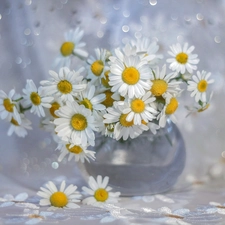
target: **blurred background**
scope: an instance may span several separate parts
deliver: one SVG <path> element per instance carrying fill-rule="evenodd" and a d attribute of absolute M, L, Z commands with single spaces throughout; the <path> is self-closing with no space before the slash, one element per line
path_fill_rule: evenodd
<path fill-rule="evenodd" d="M 164 55 L 162 65 L 167 61 L 169 46 L 178 42 L 182 44 L 186 42 L 195 46 L 195 51 L 200 60 L 198 70 L 205 70 L 212 73 L 212 77 L 215 81 L 212 87 L 214 94 L 209 109 L 201 113 L 193 114 L 186 118 L 187 112 L 184 106 L 188 103 L 188 99 L 181 103 L 177 114 L 178 124 L 186 143 L 187 161 L 182 177 L 184 181 L 202 182 L 212 179 L 224 181 L 225 177 L 225 120 L 224 116 L 225 108 L 224 100 L 225 94 L 224 82 L 225 74 L 225 2 L 221 0 L 131 0 L 110 0 L 106 1 L 88 0 L 32 0 L 0 0 L 0 89 L 8 93 L 14 87 L 21 95 L 27 79 L 32 79 L 38 87 L 41 80 L 48 78 L 48 71 L 53 68 L 53 63 L 59 52 L 60 47 L 64 40 L 64 33 L 70 29 L 78 26 L 84 30 L 84 42 L 86 42 L 86 49 L 91 55 L 96 47 L 104 47 L 110 49 L 120 46 L 130 38 L 145 36 L 150 37 L 153 41 L 157 41 L 160 47 L 159 52 Z M 40 119 L 28 112 L 27 116 L 32 122 L 33 128 L 25 138 L 19 138 L 14 134 L 10 137 L 6 136 L 9 124 L 4 121 L 0 121 L 0 191 L 4 193 L 9 190 L 16 191 L 26 188 L 36 191 L 45 181 L 65 178 L 74 179 L 78 182 L 83 182 L 74 162 L 57 164 L 58 152 L 55 152 L 56 145 L 52 140 L 50 134 L 42 130 L 39 125 Z M 79 68 L 83 62 L 76 58 L 73 62 L 74 69 Z"/>

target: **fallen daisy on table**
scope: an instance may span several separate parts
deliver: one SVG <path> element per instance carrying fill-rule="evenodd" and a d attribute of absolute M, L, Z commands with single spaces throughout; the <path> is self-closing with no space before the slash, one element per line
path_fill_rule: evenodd
<path fill-rule="evenodd" d="M 88 184 L 90 188 L 84 187 L 82 187 L 82 189 L 86 194 L 91 195 L 83 200 L 82 203 L 89 205 L 99 206 L 100 207 L 104 206 L 105 203 L 109 203 L 109 204 L 113 203 L 117 203 L 119 199 L 120 193 L 121 192 L 111 192 L 112 189 L 109 185 L 108 187 L 109 177 L 105 176 L 107 177 L 102 178 L 102 176 L 98 175 L 96 181 L 91 175 L 89 178 Z"/>
<path fill-rule="evenodd" d="M 65 181 L 62 181 L 59 191 L 53 182 L 49 181 L 46 185 L 47 189 L 42 187 L 40 189 L 42 190 L 37 192 L 37 195 L 44 198 L 40 200 L 39 204 L 42 206 L 50 206 L 49 210 L 54 210 L 58 208 L 78 208 L 81 207 L 75 203 L 80 202 L 81 195 L 80 194 L 77 190 L 77 186 L 71 185 L 73 184 L 69 185 L 66 189 L 66 185 Z"/>

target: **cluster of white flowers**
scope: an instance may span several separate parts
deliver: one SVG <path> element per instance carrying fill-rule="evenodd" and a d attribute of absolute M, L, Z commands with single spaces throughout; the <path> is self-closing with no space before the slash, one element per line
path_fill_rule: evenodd
<path fill-rule="evenodd" d="M 72 184 L 66 187 L 66 182 L 62 180 L 59 190 L 56 186 L 51 180 L 46 184 L 46 188 L 42 187 L 40 188 L 41 190 L 37 192 L 38 196 L 42 197 L 39 203 L 42 206 L 50 206 L 49 209 L 52 210 L 59 208 L 71 208 L 75 209 L 80 207 L 77 203 L 81 202 L 82 194 L 78 191 L 76 186 Z M 119 199 L 120 192 L 112 192 L 112 188 L 108 185 L 109 177 L 103 177 L 98 174 L 96 180 L 90 175 L 88 182 L 89 187 L 83 186 L 82 190 L 85 196 L 82 200 L 82 204 L 93 205 L 99 207 L 104 207 L 105 204 L 110 204 L 117 203 Z"/>
<path fill-rule="evenodd" d="M 61 153 L 58 160 L 62 161 L 65 156 L 70 160 L 74 157 L 76 161 L 84 162 L 86 160 L 95 159 L 95 151 L 88 150 L 88 146 L 94 146 L 96 132 L 117 140 L 121 139 L 135 138 L 145 131 L 149 130 L 155 134 L 159 128 L 165 127 L 168 117 L 175 123 L 176 121 L 175 113 L 179 105 L 179 98 L 184 89 L 182 84 L 186 84 L 186 90 L 191 92 L 190 96 L 193 97 L 198 106 L 190 109 L 192 111 L 200 112 L 208 108 L 210 98 L 207 93 L 208 87 L 213 81 L 210 77 L 210 73 L 197 71 L 195 76 L 193 73 L 197 68 L 199 60 L 197 54 L 193 54 L 194 46 L 189 47 L 186 42 L 183 47 L 179 44 L 172 45 L 168 52 L 171 57 L 166 60 L 171 71 L 167 72 L 166 65 L 160 66 L 163 56 L 158 53 L 159 47 L 156 42 L 151 42 L 149 38 L 144 37 L 134 40 L 121 47 L 111 50 L 96 48 L 94 56 L 89 56 L 83 48 L 86 44 L 81 41 L 84 32 L 77 28 L 66 33 L 65 40 L 60 49 L 60 55 L 54 63 L 59 67 L 59 72 L 51 71 L 49 79 L 41 81 L 38 89 L 32 80 L 27 80 L 26 86 L 23 90 L 23 95 L 16 94 L 14 89 L 7 94 L 0 90 L 0 117 L 10 122 L 11 126 L 8 132 L 9 136 L 14 132 L 23 138 L 27 133 L 27 129 L 31 129 L 31 122 L 25 117 L 24 112 L 28 110 L 42 118 L 42 126 L 53 134 L 58 144 L 57 148 Z M 71 68 L 71 59 L 76 56 L 82 59 L 86 59 L 85 64 L 75 70 Z"/>

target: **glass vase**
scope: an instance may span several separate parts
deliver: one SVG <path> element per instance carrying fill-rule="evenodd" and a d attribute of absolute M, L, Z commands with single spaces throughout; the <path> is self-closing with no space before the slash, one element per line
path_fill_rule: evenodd
<path fill-rule="evenodd" d="M 186 154 L 184 141 L 178 127 L 168 120 L 166 126 L 158 131 L 156 135 L 152 134 L 151 131 L 145 131 L 138 137 L 134 139 L 129 139 L 125 141 L 121 140 L 117 141 L 111 138 L 100 135 L 96 135 L 96 143 L 92 150 L 96 151 L 96 160 L 89 163 L 80 164 L 81 170 L 86 179 L 90 176 L 97 177 L 97 175 L 108 176 L 110 177 L 109 184 L 113 189 L 113 191 L 120 191 L 122 196 L 127 196 L 146 195 L 160 193 L 168 191 L 173 187 L 183 170 L 185 163 Z"/>

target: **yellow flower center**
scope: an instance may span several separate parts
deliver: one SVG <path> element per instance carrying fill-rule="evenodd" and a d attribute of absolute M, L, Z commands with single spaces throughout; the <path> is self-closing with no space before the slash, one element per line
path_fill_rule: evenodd
<path fill-rule="evenodd" d="M 140 77 L 140 73 L 139 72 L 136 68 L 132 67 L 127 67 L 129 68 L 125 68 L 122 74 L 122 80 L 126 83 L 130 85 L 134 85 L 135 84 L 139 81 Z"/>
<path fill-rule="evenodd" d="M 73 42 L 64 42 L 62 45 L 60 50 L 62 55 L 66 57 L 67 56 L 71 55 L 73 52 L 75 45 Z"/>
<path fill-rule="evenodd" d="M 131 108 L 133 112 L 138 113 L 142 113 L 145 109 L 145 103 L 140 99 L 136 99 L 132 100 L 131 104 Z"/>
<path fill-rule="evenodd" d="M 152 80 L 153 84 L 150 91 L 151 91 L 154 96 L 160 96 L 164 93 L 166 92 L 168 85 L 166 81 L 165 80 L 155 79 L 157 80 Z"/>
<path fill-rule="evenodd" d="M 75 130 L 80 131 L 85 130 L 88 124 L 87 121 L 86 117 L 81 114 L 74 114 L 72 118 L 71 119 L 71 125 Z"/>
<path fill-rule="evenodd" d="M 100 188 L 96 190 L 94 196 L 97 201 L 104 202 L 108 199 L 108 192 L 104 189 Z"/>
<path fill-rule="evenodd" d="M 141 120 L 141 123 L 145 125 L 149 124 L 143 120 Z"/>
<path fill-rule="evenodd" d="M 109 107 L 113 106 L 113 102 L 116 101 L 111 97 L 113 94 L 114 93 L 109 90 L 106 90 L 104 93 L 106 97 L 106 99 L 101 103 L 107 107 Z"/>
<path fill-rule="evenodd" d="M 19 126 L 19 124 L 13 117 L 10 122 L 14 125 L 17 126 Z"/>
<path fill-rule="evenodd" d="M 199 92 L 205 92 L 207 90 L 208 84 L 206 80 L 202 80 L 198 83 L 197 88 Z"/>
<path fill-rule="evenodd" d="M 110 86 L 108 82 L 109 82 L 109 75 L 110 71 L 106 71 L 104 74 L 104 76 L 105 77 L 101 78 L 101 81 L 102 85 L 106 87 L 107 88 L 111 87 Z"/>
<path fill-rule="evenodd" d="M 14 104 L 12 103 L 11 102 L 9 98 L 5 99 L 4 98 L 3 104 L 6 110 L 6 111 L 10 112 L 14 112 L 13 111 Z"/>
<path fill-rule="evenodd" d="M 109 132 L 114 132 L 114 125 L 112 124 L 105 124 L 106 127 Z"/>
<path fill-rule="evenodd" d="M 180 52 L 182 53 L 177 54 L 176 59 L 180 64 L 186 64 L 188 60 L 188 55 L 186 53 Z"/>
<path fill-rule="evenodd" d="M 41 97 L 37 94 L 39 93 L 34 92 L 33 91 L 30 95 L 31 102 L 35 105 L 40 105 L 41 101 Z"/>
<path fill-rule="evenodd" d="M 91 110 L 93 110 L 93 106 L 89 99 L 85 98 L 84 100 L 79 103 L 85 106 L 85 107 Z"/>
<path fill-rule="evenodd" d="M 102 61 L 100 60 L 96 60 L 98 61 L 93 62 L 91 66 L 91 70 L 94 75 L 96 76 L 100 76 L 103 71 L 104 67 L 104 65 Z"/>
<path fill-rule="evenodd" d="M 177 99 L 173 97 L 174 98 L 171 98 L 170 102 L 167 106 L 165 112 L 167 115 L 171 115 L 172 114 L 176 111 L 178 107 L 178 103 Z"/>
<path fill-rule="evenodd" d="M 55 111 L 59 109 L 60 108 L 60 104 L 57 102 L 53 102 L 51 105 L 50 110 L 49 108 L 50 113 L 54 118 L 58 118 L 58 117 L 55 113 Z"/>
<path fill-rule="evenodd" d="M 57 85 L 57 87 L 60 92 L 64 94 L 67 94 L 71 92 L 73 87 L 72 86 L 72 85 L 69 81 L 65 80 L 61 80 Z"/>
<path fill-rule="evenodd" d="M 52 206 L 61 208 L 66 206 L 68 202 L 68 199 L 65 193 L 59 191 L 54 193 L 53 193 L 50 198 L 50 202 Z"/>
<path fill-rule="evenodd" d="M 208 109 L 210 105 L 209 103 L 207 104 L 202 108 L 199 109 L 198 112 L 202 112 Z"/>
<path fill-rule="evenodd" d="M 127 121 L 126 119 L 128 114 L 121 114 L 120 119 L 119 120 L 121 125 L 125 127 L 129 127 L 134 125 L 133 120 L 131 121 Z"/>
<path fill-rule="evenodd" d="M 81 154 L 79 153 L 83 152 L 83 150 L 80 146 L 74 145 L 73 147 L 69 148 L 70 144 L 66 144 L 66 147 L 69 152 L 76 154 Z"/>

